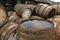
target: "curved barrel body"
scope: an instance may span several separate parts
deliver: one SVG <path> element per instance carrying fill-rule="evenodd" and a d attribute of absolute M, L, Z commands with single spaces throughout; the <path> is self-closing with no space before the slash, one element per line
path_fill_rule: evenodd
<path fill-rule="evenodd" d="M 18 39 L 20 40 L 24 39 L 22 40 L 56 40 L 56 35 L 55 31 L 54 26 L 52 23 L 45 20 L 37 19 L 27 19 L 29 20 L 25 20 L 21 21 L 19 29 L 19 32 L 18 37 L 19 35 Z"/>

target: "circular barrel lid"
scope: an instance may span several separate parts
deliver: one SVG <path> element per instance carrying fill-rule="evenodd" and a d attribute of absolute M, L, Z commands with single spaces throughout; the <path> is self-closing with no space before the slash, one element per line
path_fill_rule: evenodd
<path fill-rule="evenodd" d="M 21 20 L 20 27 L 19 31 L 20 33 L 19 32 L 20 36 L 21 37 L 24 39 L 29 40 L 29 39 L 34 40 L 32 39 L 36 40 L 38 39 L 39 40 L 49 40 L 50 39 L 55 40 L 55 36 L 56 38 L 54 27 L 52 23 L 45 20 L 34 19 L 31 19 L 22 21 Z M 49 35 L 49 36 L 48 37 L 48 35 Z"/>
<path fill-rule="evenodd" d="M 27 20 L 29 21 L 25 21 L 20 24 L 21 27 L 28 30 L 44 30 L 52 27 L 54 25 L 51 23 L 46 21 L 40 20 Z"/>

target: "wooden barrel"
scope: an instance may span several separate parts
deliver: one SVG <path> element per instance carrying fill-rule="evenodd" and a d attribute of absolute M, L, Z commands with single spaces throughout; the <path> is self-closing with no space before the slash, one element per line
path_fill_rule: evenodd
<path fill-rule="evenodd" d="M 16 40 L 16 34 L 17 36 L 16 31 L 18 26 L 19 25 L 13 22 L 9 22 L 7 23 L 1 28 L 0 33 L 0 40 Z"/>
<path fill-rule="evenodd" d="M 56 40 L 56 35 L 53 23 L 49 22 L 45 20 L 35 19 L 29 19 L 25 20 L 22 20 L 20 24 L 20 26 L 18 30 L 19 30 L 18 37 L 19 40 Z"/>
<path fill-rule="evenodd" d="M 28 5 L 17 4 L 14 9 L 17 13 L 18 16 L 22 18 L 27 19 L 31 16 L 32 12 L 33 11 L 35 6 L 34 5 L 30 5 L 26 4 Z"/>
<path fill-rule="evenodd" d="M 0 5 L 0 29 L 2 25 L 6 23 L 7 14 L 6 13 L 5 9 L 3 5 Z"/>
<path fill-rule="evenodd" d="M 51 18 L 46 19 L 54 23 L 60 23 L 60 15 L 57 15 Z"/>
<path fill-rule="evenodd" d="M 60 15 L 60 4 L 53 4 L 52 7 L 55 8 L 55 15 Z"/>
<path fill-rule="evenodd" d="M 46 4 L 41 4 L 37 5 L 35 9 L 36 13 L 37 14 L 42 17 L 44 18 L 48 18 L 52 17 L 55 13 L 55 8 L 53 8 L 53 7 Z"/>
<path fill-rule="evenodd" d="M 24 7 L 26 5 L 22 4 L 19 4 L 15 5 L 14 9 L 17 13 L 18 11 L 19 10 Z M 20 12 L 21 11 L 19 11 L 19 12 Z"/>

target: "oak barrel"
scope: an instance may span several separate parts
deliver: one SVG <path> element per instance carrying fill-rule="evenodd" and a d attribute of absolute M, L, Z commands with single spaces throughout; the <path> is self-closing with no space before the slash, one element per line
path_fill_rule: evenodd
<path fill-rule="evenodd" d="M 35 10 L 36 14 L 44 18 L 49 18 L 55 15 L 55 8 L 52 7 L 52 6 L 45 4 L 40 4 L 36 6 Z"/>
<path fill-rule="evenodd" d="M 17 40 L 16 37 L 17 33 L 16 32 L 18 26 L 19 25 L 13 22 L 9 22 L 7 23 L 1 28 L 0 33 L 0 40 Z"/>
<path fill-rule="evenodd" d="M 20 22 L 20 26 L 18 30 L 19 30 L 18 37 L 19 35 L 18 40 L 56 40 L 56 35 L 53 23 L 50 22 L 45 20 L 39 19 L 25 19 L 27 20 L 23 20 Z"/>
<path fill-rule="evenodd" d="M 32 11 L 33 11 L 35 6 L 34 5 L 30 5 L 26 4 L 26 5 L 21 4 L 17 4 L 14 8 L 14 9 L 17 13 L 18 16 L 22 18 L 27 19 L 31 17 L 32 13 Z"/>

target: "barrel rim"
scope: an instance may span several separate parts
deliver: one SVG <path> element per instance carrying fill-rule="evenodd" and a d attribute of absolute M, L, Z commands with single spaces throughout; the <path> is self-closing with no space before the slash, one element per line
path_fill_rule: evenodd
<path fill-rule="evenodd" d="M 40 20 L 48 22 L 54 24 L 52 22 L 42 19 L 24 19 L 26 20 L 22 20 L 21 23 L 29 20 Z"/>

